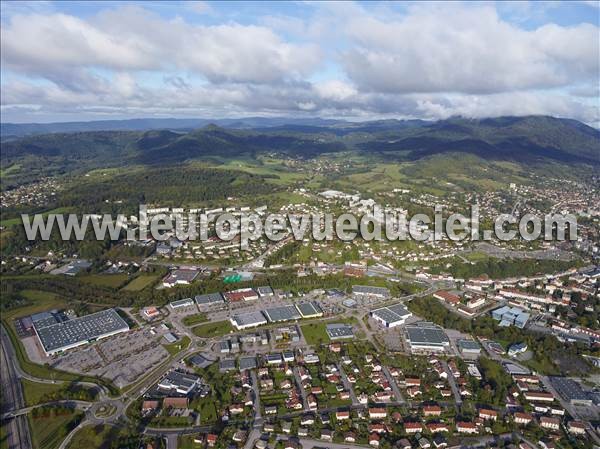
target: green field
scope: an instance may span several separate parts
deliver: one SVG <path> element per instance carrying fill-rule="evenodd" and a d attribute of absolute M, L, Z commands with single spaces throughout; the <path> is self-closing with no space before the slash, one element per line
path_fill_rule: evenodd
<path fill-rule="evenodd" d="M 200 443 L 195 443 L 194 440 L 194 435 L 182 435 L 178 437 L 178 442 L 177 447 L 180 449 L 199 449 L 204 447 L 204 445 Z"/>
<path fill-rule="evenodd" d="M 191 329 L 195 335 L 200 337 L 207 338 L 221 336 L 225 335 L 233 331 L 233 327 L 229 321 L 221 321 L 217 322 L 213 322 L 202 324 Z"/>
<path fill-rule="evenodd" d="M 115 289 L 119 288 L 125 284 L 130 277 L 126 274 L 121 273 L 117 274 L 92 274 L 79 277 L 81 281 L 94 285 L 102 287 L 107 287 Z"/>
<path fill-rule="evenodd" d="M 207 321 L 207 317 L 206 315 L 202 313 L 198 313 L 198 314 L 189 315 L 183 318 L 182 323 L 187 326 L 192 326 L 198 324 L 203 323 Z"/>
<path fill-rule="evenodd" d="M 21 379 L 26 405 L 30 406 L 54 400 L 70 399 L 79 400 L 87 400 L 91 397 L 97 397 L 97 392 L 93 389 L 76 385 L 52 384 L 34 382 L 27 379 Z"/>
<path fill-rule="evenodd" d="M 73 210 L 70 208 L 62 207 L 47 211 L 42 213 L 43 216 L 46 217 L 50 214 L 63 214 L 71 212 Z M 13 226 L 22 223 L 22 217 L 17 217 L 0 221 L 0 226 Z"/>
<path fill-rule="evenodd" d="M 341 319 L 317 322 L 301 325 L 301 329 L 307 343 L 314 346 L 325 344 L 331 342 L 326 332 L 326 325 L 336 323 L 345 323 L 354 325 L 355 335 L 358 329 L 356 327 L 357 321 L 353 318 L 344 318 L 346 319 Z"/>
<path fill-rule="evenodd" d="M 172 344 L 163 345 L 172 357 L 173 356 L 182 351 L 188 348 L 191 342 L 190 338 L 188 336 L 184 336 L 182 339 Z"/>
<path fill-rule="evenodd" d="M 117 428 L 107 425 L 90 426 L 86 426 L 77 431 L 68 445 L 66 449 L 79 449 L 83 448 L 92 449 L 101 448 L 106 446 L 111 448 L 110 444 L 119 436 L 120 432 Z"/>
<path fill-rule="evenodd" d="M 156 280 L 158 276 L 143 274 L 138 276 L 131 281 L 126 285 L 123 288 L 124 291 L 140 291 L 153 284 Z"/>
<path fill-rule="evenodd" d="M 35 418 L 30 415 L 29 420 L 32 437 L 33 446 L 37 449 L 53 449 L 58 448 L 65 437 L 78 423 L 83 416 L 82 412 L 75 412 L 71 411 L 64 414 L 52 413 L 45 417 L 39 417 Z"/>

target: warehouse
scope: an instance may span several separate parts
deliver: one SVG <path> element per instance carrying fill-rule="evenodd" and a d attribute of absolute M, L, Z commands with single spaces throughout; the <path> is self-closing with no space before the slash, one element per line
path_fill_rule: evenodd
<path fill-rule="evenodd" d="M 295 320 L 302 318 L 300 314 L 294 305 L 286 305 L 288 306 L 283 306 L 266 309 L 263 311 L 269 322 L 281 322 Z"/>
<path fill-rule="evenodd" d="M 326 324 L 326 332 L 331 340 L 336 340 L 350 338 L 354 338 L 353 329 L 351 325 L 340 323 L 336 323 L 332 324 Z"/>
<path fill-rule="evenodd" d="M 262 325 L 267 324 L 267 320 L 263 314 L 259 311 L 255 311 L 257 312 L 252 312 L 234 315 L 229 320 L 236 329 L 241 330 L 259 326 Z"/>
<path fill-rule="evenodd" d="M 365 286 L 359 285 L 354 285 L 352 288 L 353 295 L 358 296 L 364 296 L 376 298 L 380 298 L 385 299 L 390 297 L 390 293 L 389 289 L 382 287 Z"/>
<path fill-rule="evenodd" d="M 199 273 L 197 270 L 182 269 L 178 269 L 173 271 L 163 279 L 163 286 L 169 288 L 173 287 L 177 285 L 188 285 L 195 280 Z"/>
<path fill-rule="evenodd" d="M 183 308 L 189 307 L 194 305 L 194 301 L 190 298 L 184 298 L 186 299 L 175 300 L 177 301 L 172 301 L 169 305 L 172 310 L 185 309 Z"/>
<path fill-rule="evenodd" d="M 175 371 L 171 371 L 159 381 L 158 386 L 159 390 L 164 390 L 170 393 L 175 392 L 179 394 L 187 395 L 194 391 L 201 383 L 201 379 L 196 375 Z"/>
<path fill-rule="evenodd" d="M 245 288 L 236 290 L 224 293 L 226 298 L 229 302 L 249 301 L 258 299 L 258 294 L 251 288 Z"/>
<path fill-rule="evenodd" d="M 421 353 L 444 352 L 450 345 L 449 339 L 442 328 L 430 322 L 420 322 L 414 325 L 406 325 L 406 338 L 413 353 Z"/>
<path fill-rule="evenodd" d="M 476 341 L 469 339 L 461 339 L 457 341 L 457 345 L 461 353 L 464 354 L 479 355 L 481 351 L 481 347 Z"/>
<path fill-rule="evenodd" d="M 211 293 L 199 295 L 195 296 L 194 300 L 200 309 L 208 308 L 213 306 L 217 306 L 224 305 L 224 300 L 223 295 L 219 292 Z"/>
<path fill-rule="evenodd" d="M 579 383 L 571 379 L 563 377 L 550 377 L 550 381 L 552 385 L 557 392 L 564 400 L 569 401 L 570 404 L 576 406 L 584 406 L 591 407 L 593 403 L 591 395 L 582 389 Z"/>
<path fill-rule="evenodd" d="M 320 306 L 317 302 L 313 301 L 313 302 L 300 303 L 296 305 L 299 312 L 303 318 L 314 318 L 323 316 L 323 311 Z"/>
<path fill-rule="evenodd" d="M 515 307 L 504 306 L 499 308 L 492 311 L 491 314 L 494 319 L 500 322 L 499 326 L 506 327 L 512 325 L 514 325 L 520 328 L 524 328 L 531 314 L 524 312 L 521 308 Z"/>
<path fill-rule="evenodd" d="M 239 362 L 239 368 L 241 371 L 246 370 L 253 369 L 257 367 L 257 360 L 255 356 L 247 356 L 243 357 L 240 357 Z"/>
<path fill-rule="evenodd" d="M 129 327 L 125 321 L 119 315 L 115 309 L 109 309 L 98 312 L 81 317 L 59 322 L 52 324 L 47 320 L 40 320 L 34 321 L 34 328 L 37 335 L 46 355 L 50 355 L 123 332 L 129 331 Z"/>
<path fill-rule="evenodd" d="M 412 313 L 407 310 L 402 304 L 399 303 L 394 305 L 387 307 L 376 309 L 370 312 L 371 317 L 377 321 L 383 324 L 386 328 L 391 328 L 405 323 L 406 319 L 412 316 Z"/>
<path fill-rule="evenodd" d="M 262 286 L 257 288 L 257 292 L 259 296 L 259 297 L 263 298 L 264 297 L 270 297 L 274 296 L 274 292 L 272 288 L 269 286 Z"/>

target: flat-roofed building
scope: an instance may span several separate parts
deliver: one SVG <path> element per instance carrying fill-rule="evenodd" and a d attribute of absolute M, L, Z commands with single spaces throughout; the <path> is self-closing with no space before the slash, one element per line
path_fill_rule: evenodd
<path fill-rule="evenodd" d="M 354 336 L 353 330 L 352 326 L 344 323 L 332 323 L 326 325 L 326 332 L 330 339 L 333 340 L 346 339 L 353 338 Z"/>
<path fill-rule="evenodd" d="M 170 393 L 175 392 L 180 394 L 187 395 L 194 391 L 201 383 L 201 381 L 199 377 L 195 375 L 187 373 L 183 373 L 178 371 L 171 371 L 159 381 L 158 386 L 159 390 L 170 392 Z"/>
<path fill-rule="evenodd" d="M 323 316 L 323 311 L 320 306 L 315 300 L 311 302 L 307 302 L 301 303 L 296 304 L 296 307 L 303 318 L 314 318 Z"/>
<path fill-rule="evenodd" d="M 214 292 L 216 293 L 211 293 L 199 295 L 196 295 L 194 299 L 196 303 L 200 309 L 207 309 L 207 308 L 223 306 L 225 302 L 223 296 L 220 292 Z"/>
<path fill-rule="evenodd" d="M 225 298 L 230 302 L 250 301 L 258 299 L 258 295 L 254 289 L 250 288 L 243 288 L 224 293 Z"/>
<path fill-rule="evenodd" d="M 258 311 L 244 313 L 240 314 L 232 315 L 230 319 L 231 324 L 239 330 L 255 327 L 266 324 L 268 322 L 262 312 Z"/>
<path fill-rule="evenodd" d="M 257 292 L 259 296 L 259 297 L 263 298 L 264 297 L 270 297 L 274 296 L 274 292 L 272 288 L 269 286 L 262 286 L 257 288 Z"/>
<path fill-rule="evenodd" d="M 239 368 L 241 371 L 246 370 L 253 369 L 257 367 L 257 361 L 256 356 L 244 356 L 239 358 Z"/>
<path fill-rule="evenodd" d="M 295 320 L 299 319 L 302 317 L 297 308 L 293 305 L 286 305 L 284 306 L 269 308 L 264 310 L 264 314 L 269 322 L 281 322 Z"/>
<path fill-rule="evenodd" d="M 385 299 L 390 297 L 390 290 L 384 287 L 379 287 L 359 285 L 354 285 L 352 288 L 352 294 L 358 296 L 363 296 L 377 298 Z"/>
<path fill-rule="evenodd" d="M 46 355 L 50 355 L 86 344 L 97 340 L 128 331 L 129 327 L 128 325 L 115 309 L 107 309 L 102 311 L 76 318 L 49 324 L 49 320 L 40 321 L 42 320 L 33 321 L 34 330 Z"/>
<path fill-rule="evenodd" d="M 441 327 L 429 322 L 420 322 L 413 325 L 406 325 L 406 338 L 413 353 L 437 353 L 446 351 L 450 347 L 450 342 L 445 332 Z"/>
<path fill-rule="evenodd" d="M 582 389 L 579 383 L 571 379 L 563 377 L 551 377 L 550 381 L 553 387 L 560 396 L 565 400 L 571 403 L 572 405 L 585 406 L 589 407 L 593 405 L 593 401 L 591 395 Z"/>
<path fill-rule="evenodd" d="M 195 280 L 199 273 L 197 270 L 185 269 L 177 269 L 168 274 L 163 280 L 163 286 L 169 288 L 173 287 L 177 285 L 189 285 Z"/>
<path fill-rule="evenodd" d="M 185 308 L 190 307 L 194 305 L 194 301 L 190 298 L 185 298 L 179 300 L 173 301 L 169 303 L 169 307 L 173 310 L 176 310 Z"/>
<path fill-rule="evenodd" d="M 457 341 L 457 345 L 461 353 L 466 354 L 479 355 L 481 351 L 480 345 L 476 341 L 469 339 L 461 339 Z"/>
<path fill-rule="evenodd" d="M 400 325 L 404 324 L 407 319 L 412 316 L 411 312 L 407 310 L 405 306 L 399 303 L 391 306 L 376 309 L 371 311 L 370 314 L 372 318 L 381 323 L 386 327 L 391 328 Z"/>

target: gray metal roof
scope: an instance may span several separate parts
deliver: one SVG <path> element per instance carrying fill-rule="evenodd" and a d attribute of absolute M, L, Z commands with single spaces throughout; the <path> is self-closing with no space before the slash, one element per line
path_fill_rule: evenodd
<path fill-rule="evenodd" d="M 304 317 L 308 317 L 322 314 L 323 312 L 319 304 L 313 301 L 314 302 L 308 302 L 296 304 L 296 307 L 300 313 Z"/>
<path fill-rule="evenodd" d="M 261 311 L 257 311 L 253 312 L 245 313 L 233 315 L 231 318 L 238 326 L 246 326 L 251 325 L 266 324 L 267 320 Z"/>
<path fill-rule="evenodd" d="M 275 322 L 288 321 L 298 319 L 302 317 L 294 305 L 290 305 L 266 309 L 264 312 L 267 318 L 271 322 Z"/>
<path fill-rule="evenodd" d="M 102 337 L 108 334 L 129 330 L 129 326 L 119 315 L 115 309 L 108 309 L 103 311 L 98 312 L 81 317 L 61 322 L 48 326 L 42 327 L 38 329 L 35 323 L 33 323 L 41 343 L 47 353 L 55 352 L 64 348 Z"/>
<path fill-rule="evenodd" d="M 330 339 L 349 338 L 354 336 L 352 326 L 344 323 L 334 323 L 326 325 L 326 331 Z"/>
<path fill-rule="evenodd" d="M 220 303 L 224 302 L 224 298 L 220 292 L 215 292 L 217 293 L 211 293 L 199 295 L 195 296 L 195 302 L 199 305 L 206 305 L 216 303 Z"/>
<path fill-rule="evenodd" d="M 449 340 L 443 329 L 441 327 L 428 323 L 418 323 L 420 324 L 406 326 L 407 335 L 411 345 L 447 346 L 449 344 Z"/>
<path fill-rule="evenodd" d="M 351 292 L 361 294 L 378 295 L 386 297 L 390 297 L 390 293 L 389 289 L 382 287 L 367 286 L 359 285 L 354 285 Z"/>
<path fill-rule="evenodd" d="M 256 368 L 257 366 L 257 361 L 255 356 L 246 356 L 244 357 L 240 357 L 239 362 L 239 366 L 240 370 L 244 370 Z"/>

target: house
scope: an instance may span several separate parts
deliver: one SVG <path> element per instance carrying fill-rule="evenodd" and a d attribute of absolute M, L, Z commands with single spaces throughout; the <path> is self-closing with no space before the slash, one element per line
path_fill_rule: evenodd
<path fill-rule="evenodd" d="M 421 423 L 417 422 L 405 422 L 404 424 L 405 432 L 408 434 L 413 434 L 418 433 L 423 431 Z"/>
<path fill-rule="evenodd" d="M 376 408 L 372 407 L 370 408 L 369 409 L 369 417 L 372 419 L 382 419 L 387 417 L 387 410 L 384 408 L 380 408 L 382 407 Z"/>
<path fill-rule="evenodd" d="M 309 425 L 313 425 L 315 423 L 315 419 L 314 418 L 311 414 L 306 414 L 308 415 L 303 415 L 301 419 L 300 424 L 303 426 Z"/>
<path fill-rule="evenodd" d="M 336 411 L 336 419 L 339 420 L 346 420 L 350 418 L 350 412 L 348 411 L 343 411 L 339 410 L 341 411 Z"/>
<path fill-rule="evenodd" d="M 552 394 L 547 392 L 535 391 L 528 391 L 523 393 L 523 395 L 526 400 L 531 401 L 535 401 L 550 402 L 554 401 L 554 398 Z"/>
<path fill-rule="evenodd" d="M 568 430 L 569 433 L 575 435 L 585 435 L 586 431 L 585 424 L 581 421 L 570 421 L 567 426 Z"/>
<path fill-rule="evenodd" d="M 356 436 L 354 432 L 350 431 L 345 433 L 344 441 L 348 443 L 354 443 L 356 440 Z"/>
<path fill-rule="evenodd" d="M 442 412 L 442 410 L 440 406 L 436 405 L 425 405 L 427 406 L 423 406 L 422 411 L 423 411 L 423 415 L 427 417 L 430 416 L 440 416 Z"/>
<path fill-rule="evenodd" d="M 409 440 L 408 440 L 404 438 L 399 440 L 398 440 L 395 445 L 396 448 L 399 449 L 412 449 L 412 446 Z"/>
<path fill-rule="evenodd" d="M 560 428 L 560 420 L 561 419 L 543 416 L 539 418 L 540 427 L 547 429 L 554 430 L 559 430 Z"/>
<path fill-rule="evenodd" d="M 284 422 L 281 424 L 282 432 L 287 434 L 291 433 L 292 423 L 288 421 Z"/>
<path fill-rule="evenodd" d="M 518 424 L 525 425 L 529 424 L 533 419 L 533 417 L 531 414 L 522 412 L 515 412 L 514 417 L 514 422 Z"/>
<path fill-rule="evenodd" d="M 479 409 L 479 416 L 481 419 L 488 420 L 496 421 L 498 416 L 498 414 L 495 410 L 487 409 Z"/>
<path fill-rule="evenodd" d="M 419 446 L 422 449 L 428 449 L 431 447 L 431 443 L 426 438 L 422 438 L 418 440 Z"/>
<path fill-rule="evenodd" d="M 410 377 L 412 378 L 406 378 L 405 381 L 405 385 L 408 387 L 412 387 L 417 386 L 418 388 L 421 384 L 421 379 L 419 378 L 414 378 Z"/>
<path fill-rule="evenodd" d="M 324 429 L 321 431 L 321 435 L 320 438 L 325 441 L 332 441 L 333 435 L 333 431 L 329 429 Z"/>
<path fill-rule="evenodd" d="M 234 441 L 239 443 L 244 442 L 247 438 L 247 432 L 242 430 L 239 430 L 235 432 L 232 438 L 233 440 Z"/>
<path fill-rule="evenodd" d="M 385 433 L 387 432 L 387 428 L 385 424 L 381 423 L 373 423 L 368 426 L 368 432 L 371 433 L 379 433 L 377 434 Z"/>
<path fill-rule="evenodd" d="M 375 447 L 379 447 L 380 439 L 380 438 L 379 434 L 375 433 L 371 433 L 369 436 L 369 445 Z"/>
<path fill-rule="evenodd" d="M 456 428 L 457 432 L 462 433 L 471 434 L 478 433 L 478 430 L 475 424 L 476 423 L 468 422 L 464 422 L 460 421 L 456 423 Z"/>
<path fill-rule="evenodd" d="M 430 433 L 434 433 L 449 432 L 449 429 L 446 423 L 428 423 L 426 426 Z"/>
<path fill-rule="evenodd" d="M 215 446 L 216 443 L 218 438 L 218 435 L 214 434 L 208 434 L 206 437 L 206 442 L 209 447 L 211 447 Z"/>

